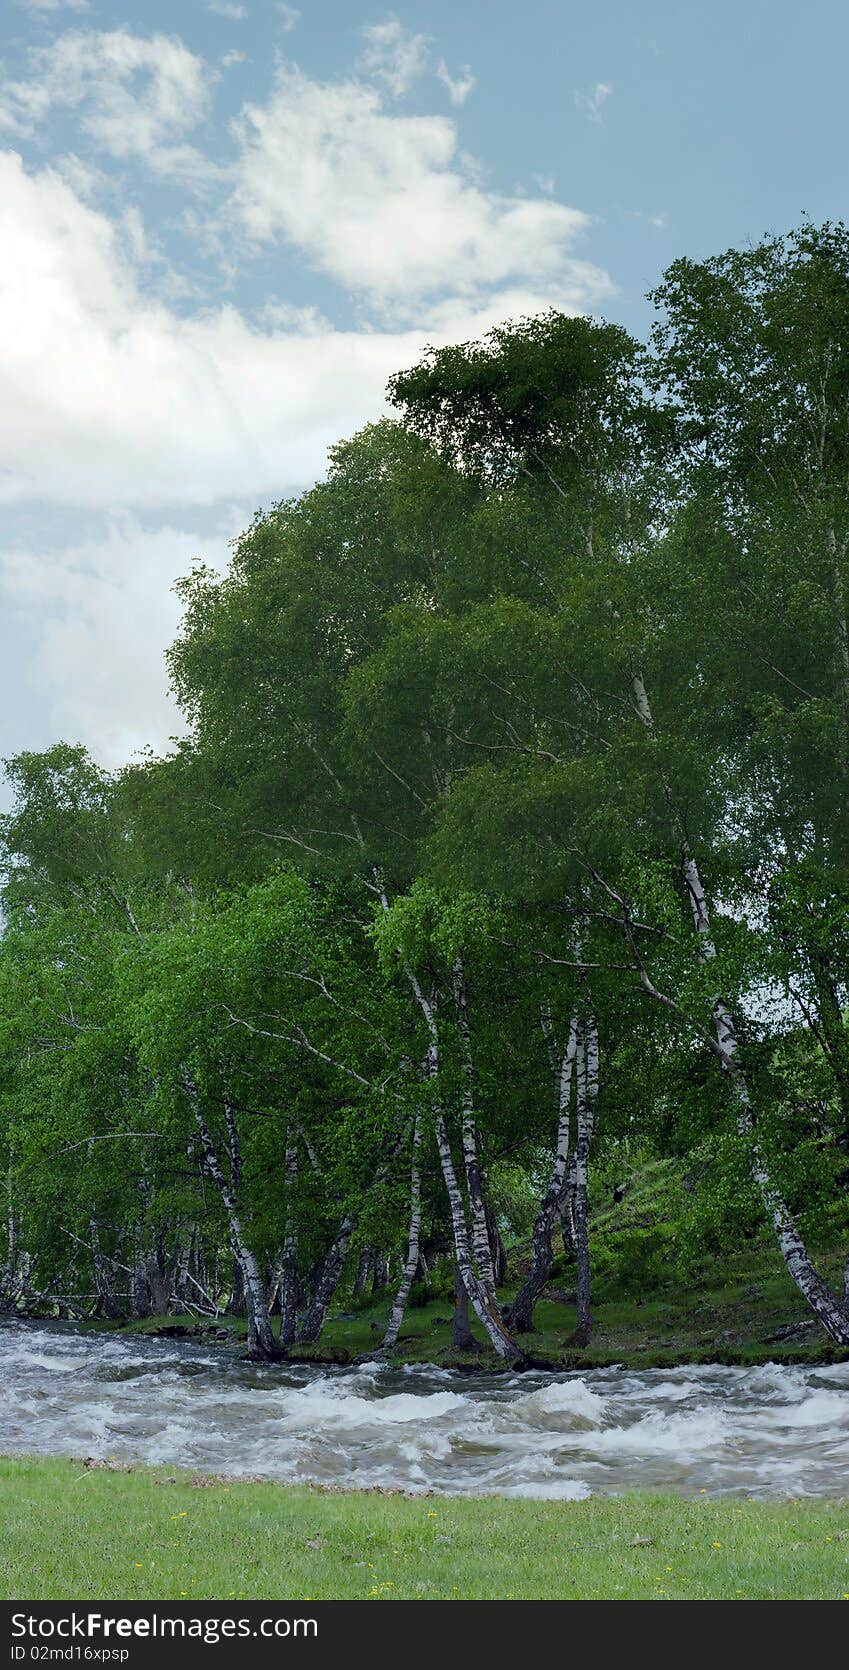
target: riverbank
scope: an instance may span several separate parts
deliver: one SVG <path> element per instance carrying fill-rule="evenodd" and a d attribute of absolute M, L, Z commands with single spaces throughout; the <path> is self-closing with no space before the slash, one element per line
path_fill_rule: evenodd
<path fill-rule="evenodd" d="M 670 1279 L 653 1287 L 648 1297 L 630 1294 L 602 1278 L 597 1283 L 592 1343 L 580 1350 L 569 1340 L 575 1324 L 573 1294 L 555 1279 L 536 1308 L 534 1332 L 520 1337 L 521 1347 L 556 1369 L 582 1369 L 620 1364 L 633 1369 L 662 1368 L 709 1363 L 750 1366 L 772 1361 L 789 1364 L 833 1363 L 849 1360 L 849 1350 L 834 1347 L 811 1315 L 769 1244 L 757 1244 L 732 1261 L 715 1261 L 701 1283 Z M 476 1351 L 457 1353 L 451 1348 L 451 1305 L 443 1296 L 407 1310 L 393 1361 L 399 1364 L 433 1363 L 439 1366 L 490 1371 L 500 1367 L 475 1319 Z M 331 1312 L 318 1347 L 294 1347 L 293 1360 L 345 1363 L 375 1355 L 386 1324 L 388 1298 L 352 1311 Z M 236 1318 L 206 1319 L 188 1315 L 173 1315 L 90 1325 L 122 1332 L 200 1338 L 208 1345 L 245 1340 L 246 1324 Z M 508 1302 L 511 1288 L 501 1296 Z"/>
<path fill-rule="evenodd" d="M 579 1598 L 712 1599 L 849 1599 L 849 1503 L 780 1502 L 641 1495 L 558 1503 L 492 1497 L 469 1499 L 296 1488 L 139 1467 L 116 1470 L 62 1459 L 0 1458 L 0 1596 L 19 1600 Z"/>

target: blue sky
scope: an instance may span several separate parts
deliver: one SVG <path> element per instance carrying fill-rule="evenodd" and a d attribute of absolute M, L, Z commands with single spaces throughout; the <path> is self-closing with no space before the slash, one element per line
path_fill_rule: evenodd
<path fill-rule="evenodd" d="M 84 740 L 104 763 L 115 766 L 147 741 L 162 747 L 176 727 L 161 658 L 178 620 L 171 584 L 198 556 L 223 566 L 228 540 L 259 506 L 318 476 L 329 443 L 378 413 L 387 374 L 416 358 L 425 342 L 467 338 L 503 317 L 552 305 L 607 315 L 643 335 L 651 317 L 644 295 L 676 254 L 704 255 L 799 221 L 847 216 L 847 9 L 836 0 L 691 3 L 464 0 L 370 8 L 337 0 L 304 0 L 300 9 L 266 0 L 156 0 L 118 5 L 91 0 L 6 0 L 0 57 L 0 515 L 0 753 L 61 737 Z"/>

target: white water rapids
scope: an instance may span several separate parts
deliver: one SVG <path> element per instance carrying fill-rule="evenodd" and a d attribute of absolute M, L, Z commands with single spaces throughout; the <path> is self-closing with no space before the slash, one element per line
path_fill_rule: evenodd
<path fill-rule="evenodd" d="M 0 1323 L 0 1450 L 151 1463 L 289 1481 L 315 1481 L 343 1486 L 569 1499 L 636 1488 L 694 1493 L 839 1497 L 849 1495 L 849 1363 L 815 1369 L 769 1364 L 753 1369 L 713 1366 L 637 1371 L 614 1368 L 554 1376 L 535 1373 L 465 1374 L 429 1366 L 401 1369 L 374 1363 L 343 1369 L 293 1365 L 259 1367 L 246 1363 L 233 1347 L 77 1330 L 67 1325 Z"/>

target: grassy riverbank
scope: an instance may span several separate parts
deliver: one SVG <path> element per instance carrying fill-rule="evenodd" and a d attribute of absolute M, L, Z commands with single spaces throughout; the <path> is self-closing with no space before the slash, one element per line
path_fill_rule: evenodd
<path fill-rule="evenodd" d="M 574 1346 L 574 1267 L 558 1256 L 542 1300 L 536 1306 L 534 1331 L 519 1341 L 529 1353 L 564 1369 L 622 1364 L 640 1368 L 711 1362 L 748 1365 L 769 1361 L 808 1363 L 846 1360 L 849 1352 L 833 1348 L 789 1278 L 773 1239 L 766 1230 L 735 1248 L 685 1256 L 687 1215 L 692 1206 L 680 1164 L 655 1160 L 625 1173 L 625 1199 L 612 1204 L 610 1186 L 595 1181 L 592 1218 L 594 1331 L 590 1347 L 579 1349 Z M 428 1298 L 418 1285 L 405 1314 L 394 1360 L 486 1369 L 499 1366 L 478 1323 L 472 1318 L 477 1351 L 458 1355 L 451 1348 L 452 1293 Z M 357 1303 L 344 1295 L 331 1312 L 317 1348 L 296 1348 L 295 1354 L 344 1363 L 376 1352 L 386 1327 L 391 1295 L 388 1291 L 372 1302 Z M 205 1343 L 245 1339 L 246 1323 L 226 1316 L 215 1319 L 173 1315 L 91 1325 L 144 1333 L 175 1329 L 202 1336 Z M 838 1289 L 842 1281 L 842 1247 L 815 1248 L 819 1267 Z M 505 1305 L 515 1292 L 528 1260 L 528 1246 L 510 1248 L 510 1279 L 500 1293 Z"/>
<path fill-rule="evenodd" d="M 640 1496 L 557 1503 L 488 1498 L 472 1500 L 296 1489 L 260 1482 L 240 1483 L 162 1469 L 110 1471 L 64 1460 L 0 1459 L 0 1595 L 29 1600 L 428 1598 L 849 1598 L 849 1503 L 763 1502 Z"/>
<path fill-rule="evenodd" d="M 535 1312 L 535 1332 L 520 1339 L 525 1349 L 561 1368 L 582 1368 L 620 1363 L 636 1368 L 667 1367 L 696 1362 L 752 1364 L 768 1361 L 807 1363 L 849 1360 L 849 1351 L 833 1348 L 794 1287 L 770 1244 L 754 1245 L 731 1260 L 711 1262 L 702 1281 L 689 1281 L 673 1274 L 645 1294 L 625 1291 L 621 1282 L 600 1277 L 595 1284 L 594 1331 L 591 1346 L 579 1350 L 570 1341 L 576 1318 L 568 1275 L 555 1276 Z M 431 1362 L 446 1366 L 491 1368 L 498 1366 L 476 1321 L 477 1352 L 457 1355 L 450 1345 L 451 1302 L 443 1297 L 407 1310 L 394 1360 L 400 1363 Z M 355 1311 L 338 1310 L 329 1317 L 319 1345 L 313 1349 L 296 1347 L 296 1354 L 345 1362 L 374 1352 L 379 1345 L 388 1312 L 388 1298 Z M 156 1333 L 167 1327 L 203 1332 L 203 1339 L 244 1339 L 245 1323 L 222 1317 L 213 1327 L 195 1316 L 172 1316 L 108 1325 L 128 1332 Z"/>

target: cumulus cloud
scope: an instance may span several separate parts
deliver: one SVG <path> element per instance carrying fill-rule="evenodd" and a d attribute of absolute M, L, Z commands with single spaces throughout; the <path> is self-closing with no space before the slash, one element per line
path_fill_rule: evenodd
<path fill-rule="evenodd" d="M 490 292 L 436 296 L 418 320 L 404 329 L 341 331 L 310 310 L 285 310 L 259 327 L 229 305 L 188 314 L 174 310 L 142 289 L 135 262 L 144 230 L 136 221 L 123 232 L 51 170 L 28 173 L 18 155 L 0 153 L 0 242 L 17 253 L 14 262 L 0 263 L 0 305 L 5 331 L 0 393 L 0 503 L 39 499 L 81 505 L 211 504 L 225 493 L 250 502 L 312 479 L 322 471 L 327 445 L 379 412 L 387 376 L 418 358 L 425 342 L 468 336 L 511 313 L 536 311 L 564 296 L 557 283 L 532 282 L 529 270 Z M 535 205 L 519 203 L 509 213 L 509 228 L 484 226 L 488 256 L 494 261 L 509 236 L 536 236 Z M 602 292 L 604 275 L 575 261 L 568 272 L 576 301 Z M 562 252 L 559 221 L 548 268 Z M 516 264 L 505 255 L 499 264 L 505 274 Z"/>
<path fill-rule="evenodd" d="M 55 734 L 84 741 L 103 765 L 117 766 L 148 742 L 161 747 L 181 729 L 181 719 L 169 694 L 163 655 L 179 625 L 179 605 L 173 591 L 174 583 L 199 557 L 222 570 L 227 560 L 227 540 L 238 525 L 235 521 L 205 539 L 181 526 L 147 527 L 131 516 L 109 522 L 100 536 L 90 537 L 59 551 L 49 547 L 0 550 L 0 592 L 5 612 L 13 611 L 34 642 L 30 676 L 37 685 L 46 723 Z"/>
<path fill-rule="evenodd" d="M 192 148 L 178 142 L 200 122 L 208 110 L 210 74 L 206 65 L 178 39 L 158 34 L 145 39 L 122 29 L 106 32 L 73 29 L 60 35 L 48 46 L 30 51 L 28 78 L 4 83 L 0 89 L 0 123 L 23 138 L 33 133 L 55 109 L 77 110 L 81 128 L 107 153 L 116 158 L 139 157 L 161 170 L 201 173 L 206 171 L 205 160 Z"/>
<path fill-rule="evenodd" d="M 43 134 L 52 111 L 71 112 L 98 149 L 94 167 L 83 143 L 46 167 L 28 167 L 15 151 L 0 151 L 0 241 L 15 257 L 0 264 L 0 501 L 26 526 L 37 503 L 66 528 L 66 542 L 8 536 L 0 555 L 0 605 L 22 628 L 11 640 L 19 663 L 32 643 L 27 737 L 80 736 L 106 764 L 117 763 L 148 739 L 161 746 L 176 726 L 160 655 L 178 623 L 172 582 L 197 556 L 224 564 L 227 537 L 262 503 L 306 485 L 323 472 L 328 445 L 380 413 L 387 376 L 419 358 L 425 345 L 474 338 L 500 320 L 556 307 L 593 309 L 612 288 L 605 274 L 579 255 L 587 215 L 548 197 L 499 193 L 462 153 L 453 115 L 402 116 L 392 101 L 416 70 L 425 39 L 373 25 L 370 72 L 322 86 L 287 64 L 279 68 L 266 102 L 247 106 L 232 130 L 233 158 L 216 168 L 188 141 L 207 114 L 215 73 L 176 39 L 74 29 L 32 55 L 25 77 L 0 87 L 0 119 L 21 138 Z M 212 225 L 186 213 L 180 229 L 202 231 L 236 245 L 243 260 L 285 244 L 357 302 L 358 326 L 341 330 L 304 297 L 274 296 L 251 313 L 202 299 L 167 257 L 168 226 L 147 226 L 131 194 L 110 198 L 110 160 L 132 159 L 184 181 L 204 177 L 219 192 Z M 456 106 L 465 83 L 441 76 Z M 298 19 L 294 7 L 277 7 L 286 29 Z"/>
<path fill-rule="evenodd" d="M 429 37 L 407 31 L 396 18 L 389 18 L 383 23 L 366 26 L 361 31 L 366 43 L 361 62 L 364 69 L 384 84 L 395 98 L 402 96 L 427 66 L 429 47 Z"/>
<path fill-rule="evenodd" d="M 281 66 L 268 104 L 247 106 L 237 130 L 242 150 L 235 204 L 250 237 L 260 243 L 281 237 L 304 252 L 315 268 L 376 303 L 394 308 L 400 316 L 419 314 L 423 301 L 447 293 L 478 301 L 498 287 L 518 282 L 552 288 L 551 299 L 565 305 L 585 305 L 592 286 L 603 294 L 602 275 L 573 258 L 573 245 L 589 223 L 585 213 L 562 204 L 487 191 L 460 153 L 456 126 L 450 117 L 386 114 L 378 91 L 354 81 L 319 84 L 291 66 Z"/>

